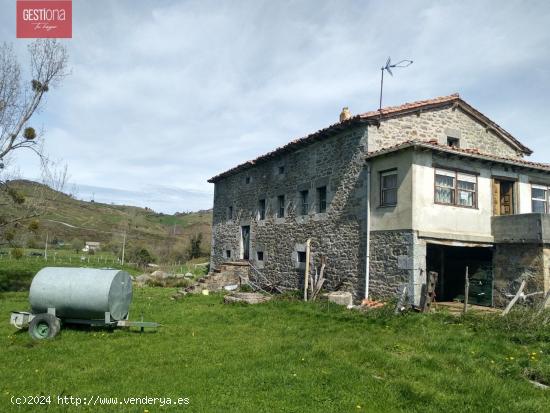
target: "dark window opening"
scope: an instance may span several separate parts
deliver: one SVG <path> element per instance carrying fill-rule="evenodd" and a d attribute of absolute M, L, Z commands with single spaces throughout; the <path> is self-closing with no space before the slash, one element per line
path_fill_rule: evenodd
<path fill-rule="evenodd" d="M 317 188 L 317 212 L 322 213 L 326 212 L 327 206 L 327 193 L 326 186 L 321 187 Z"/>
<path fill-rule="evenodd" d="M 304 251 L 298 251 L 297 254 L 298 258 L 298 262 L 301 263 L 305 263 L 306 261 L 306 252 Z"/>
<path fill-rule="evenodd" d="M 226 258 L 231 258 L 231 250 L 226 250 Z"/>
<path fill-rule="evenodd" d="M 300 192 L 300 214 L 303 215 L 307 215 L 309 211 L 309 205 L 308 201 L 309 195 L 309 190 L 305 190 Z"/>
<path fill-rule="evenodd" d="M 280 195 L 279 197 L 278 195 L 278 208 L 277 217 L 279 218 L 283 218 L 285 215 L 285 197 L 284 195 Z"/>
<path fill-rule="evenodd" d="M 227 216 L 228 220 L 232 220 L 233 218 L 233 206 L 229 206 L 227 210 Z"/>
<path fill-rule="evenodd" d="M 263 261 L 264 259 L 264 255 L 263 251 L 257 251 L 257 260 L 259 261 Z"/>
<path fill-rule="evenodd" d="M 266 201 L 265 199 L 261 199 L 260 201 L 259 199 L 259 220 L 265 220 L 266 208 Z"/>
<path fill-rule="evenodd" d="M 281 175 L 285 173 L 285 167 L 283 166 L 279 166 L 278 169 L 278 174 Z"/>
<path fill-rule="evenodd" d="M 458 138 L 451 137 L 447 137 L 447 145 L 454 148 L 460 148 L 460 139 Z"/>
<path fill-rule="evenodd" d="M 245 179 L 245 183 L 248 184 L 251 182 L 251 178 L 250 177 L 246 177 Z"/>

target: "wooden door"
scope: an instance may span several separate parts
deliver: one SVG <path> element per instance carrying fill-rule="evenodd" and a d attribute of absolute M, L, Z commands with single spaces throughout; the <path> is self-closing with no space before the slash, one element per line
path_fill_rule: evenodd
<path fill-rule="evenodd" d="M 510 181 L 500 181 L 500 215 L 510 215 L 514 213 L 513 202 L 513 189 L 514 183 Z"/>
<path fill-rule="evenodd" d="M 493 215 L 500 215 L 501 208 L 500 203 L 500 181 L 496 179 L 493 179 Z"/>

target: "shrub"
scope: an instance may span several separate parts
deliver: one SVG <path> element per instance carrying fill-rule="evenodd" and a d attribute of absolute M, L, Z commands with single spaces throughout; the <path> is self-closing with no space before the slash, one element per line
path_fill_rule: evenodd
<path fill-rule="evenodd" d="M 148 264 L 153 262 L 156 260 L 153 256 L 149 251 L 149 250 L 144 247 L 138 247 L 132 251 L 130 255 L 130 260 L 132 261 L 139 266 L 144 267 Z"/>
<path fill-rule="evenodd" d="M 18 260 L 22 258 L 24 254 L 24 252 L 22 248 L 13 248 L 11 251 L 11 256 L 16 259 Z"/>

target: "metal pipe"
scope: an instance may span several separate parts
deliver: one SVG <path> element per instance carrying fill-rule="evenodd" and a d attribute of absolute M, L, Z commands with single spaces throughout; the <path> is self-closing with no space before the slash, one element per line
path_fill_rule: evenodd
<path fill-rule="evenodd" d="M 370 205 L 371 169 L 370 164 L 371 163 L 367 162 L 366 167 L 367 174 L 366 181 L 366 203 L 367 201 L 366 210 L 366 217 L 367 221 L 366 230 L 366 240 L 365 277 L 365 299 L 369 298 L 370 269 L 370 223 Z"/>
<path fill-rule="evenodd" d="M 310 254 L 310 247 L 311 239 L 308 238 L 306 242 L 306 256 L 305 269 L 304 290 L 304 301 L 308 301 L 308 294 L 307 294 L 309 278 L 309 272 L 310 264 L 309 266 Z"/>

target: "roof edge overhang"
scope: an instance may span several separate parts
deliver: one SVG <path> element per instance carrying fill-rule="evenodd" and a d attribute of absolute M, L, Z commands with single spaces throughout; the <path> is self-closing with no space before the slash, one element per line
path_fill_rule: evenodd
<path fill-rule="evenodd" d="M 474 150 L 458 149 L 447 147 L 428 141 L 408 141 L 391 147 L 368 153 L 365 158 L 367 160 L 373 159 L 381 156 L 408 149 L 423 151 L 428 151 L 447 156 L 470 159 L 475 159 L 483 162 L 510 165 L 520 168 L 545 172 L 550 174 L 550 164 L 545 164 L 526 161 L 522 159 L 505 158 L 479 152 Z"/>
<path fill-rule="evenodd" d="M 292 141 L 287 144 L 257 158 L 243 163 L 211 178 L 206 182 L 214 183 L 226 177 L 250 168 L 256 165 L 277 157 L 284 154 L 292 152 L 328 137 L 336 135 L 348 130 L 356 127 L 377 124 L 377 122 L 370 119 L 361 118 L 360 116 L 355 116 L 347 120 L 335 124 L 311 134 L 303 138 L 297 139 Z"/>

